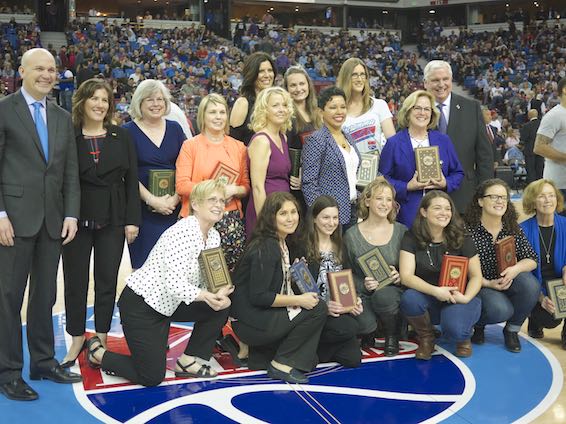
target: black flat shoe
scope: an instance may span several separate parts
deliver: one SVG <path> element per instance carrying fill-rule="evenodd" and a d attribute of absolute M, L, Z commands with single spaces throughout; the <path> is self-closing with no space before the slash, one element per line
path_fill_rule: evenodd
<path fill-rule="evenodd" d="M 72 367 L 75 363 L 78 357 L 87 346 L 87 340 L 85 339 L 81 348 L 75 359 L 66 361 L 60 364 L 60 367 L 63 368 L 68 368 Z"/>
<path fill-rule="evenodd" d="M 267 374 L 270 378 L 278 380 L 282 380 L 290 383 L 297 384 L 304 384 L 308 383 L 309 379 L 305 374 L 298 370 L 293 367 L 289 373 L 287 373 L 277 369 L 270 364 L 269 363 Z"/>
<path fill-rule="evenodd" d="M 504 329 L 503 331 L 505 346 L 508 351 L 515 353 L 517 353 L 521 351 L 521 346 L 519 338 L 517 332 L 510 332 Z"/>
<path fill-rule="evenodd" d="M 44 379 L 63 384 L 71 384 L 83 381 L 82 380 L 82 376 L 79 374 L 70 372 L 58 365 L 46 370 L 35 370 L 30 372 L 30 380 L 40 380 Z"/>
<path fill-rule="evenodd" d="M 18 378 L 3 384 L 0 384 L 0 393 L 4 394 L 8 399 L 20 401 L 30 401 L 38 399 L 38 395 L 36 391 L 31 388 L 22 378 Z"/>
<path fill-rule="evenodd" d="M 481 345 L 485 343 L 485 327 L 483 326 L 474 326 L 474 333 L 471 338 L 471 342 L 474 344 Z"/>
<path fill-rule="evenodd" d="M 89 339 L 86 343 L 87 354 L 86 355 L 87 362 L 90 367 L 94 369 L 98 369 L 102 366 L 99 363 L 94 361 L 94 355 L 99 349 L 103 349 L 102 342 L 98 336 L 94 336 Z M 98 345 L 94 344 L 98 343 Z"/>

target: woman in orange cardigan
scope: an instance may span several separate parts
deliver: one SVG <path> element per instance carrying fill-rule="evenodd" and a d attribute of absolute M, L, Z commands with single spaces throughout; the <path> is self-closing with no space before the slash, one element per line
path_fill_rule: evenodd
<path fill-rule="evenodd" d="M 227 135 L 229 130 L 228 121 L 228 107 L 224 98 L 217 94 L 211 94 L 202 99 L 198 109 L 197 118 L 197 124 L 201 131 L 199 135 L 184 142 L 176 163 L 176 191 L 182 198 L 181 216 L 185 217 L 189 214 L 190 200 L 190 195 L 194 185 L 204 180 L 218 178 L 226 180 L 226 205 L 224 217 L 215 226 L 221 237 L 221 243 L 229 270 L 233 271 L 244 249 L 245 241 L 245 233 L 241 198 L 248 195 L 250 188 L 246 148 L 243 143 Z"/>

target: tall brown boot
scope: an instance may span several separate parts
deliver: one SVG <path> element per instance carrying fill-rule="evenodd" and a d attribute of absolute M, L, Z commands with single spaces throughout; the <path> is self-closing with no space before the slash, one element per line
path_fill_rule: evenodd
<path fill-rule="evenodd" d="M 415 354 L 416 359 L 426 360 L 430 360 L 435 344 L 434 330 L 427 311 L 424 315 L 412 317 L 407 317 L 408 322 L 411 324 L 417 333 L 419 340 L 419 346 Z"/>

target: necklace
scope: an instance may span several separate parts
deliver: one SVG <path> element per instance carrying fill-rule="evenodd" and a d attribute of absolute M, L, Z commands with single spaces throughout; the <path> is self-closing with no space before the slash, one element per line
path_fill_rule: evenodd
<path fill-rule="evenodd" d="M 538 228 L 539 235 L 545 251 L 546 253 L 546 263 L 550 265 L 550 248 L 551 250 L 554 234 L 554 226 L 553 224 L 550 239 L 548 246 L 548 248 L 546 244 L 541 231 L 540 229 L 540 225 L 536 228 Z"/>

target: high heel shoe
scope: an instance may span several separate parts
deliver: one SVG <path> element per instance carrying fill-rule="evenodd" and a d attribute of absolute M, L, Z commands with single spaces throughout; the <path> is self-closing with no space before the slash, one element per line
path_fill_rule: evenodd
<path fill-rule="evenodd" d="M 95 359 L 94 355 L 98 350 L 103 349 L 102 343 L 98 336 L 94 336 L 88 340 L 86 344 L 87 351 L 86 356 L 87 362 L 90 367 L 94 369 L 98 369 L 101 368 L 101 364 L 92 360 Z M 99 345 L 94 346 L 97 342 Z"/>
<path fill-rule="evenodd" d="M 75 363 L 78 357 L 81 353 L 82 351 L 86 349 L 87 345 L 87 341 L 85 337 L 85 339 L 79 352 L 75 358 L 71 360 L 68 360 L 60 364 L 60 367 L 63 368 L 68 368 L 72 367 Z"/>

